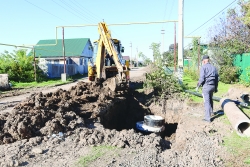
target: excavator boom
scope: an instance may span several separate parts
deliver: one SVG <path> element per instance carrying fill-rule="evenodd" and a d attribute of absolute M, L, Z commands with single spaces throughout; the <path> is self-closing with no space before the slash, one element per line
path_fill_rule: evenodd
<path fill-rule="evenodd" d="M 89 67 L 89 79 L 93 81 L 94 80 L 97 82 L 103 82 L 103 86 L 107 86 L 112 90 L 114 91 L 118 88 L 122 88 L 126 87 L 127 84 L 128 86 L 129 72 L 129 63 L 125 63 L 121 55 L 121 44 L 120 40 L 114 39 L 112 38 L 111 33 L 108 28 L 106 24 L 107 23 L 102 22 L 98 24 L 99 39 L 96 44 L 97 48 L 96 57 L 96 62 L 90 66 Z"/>

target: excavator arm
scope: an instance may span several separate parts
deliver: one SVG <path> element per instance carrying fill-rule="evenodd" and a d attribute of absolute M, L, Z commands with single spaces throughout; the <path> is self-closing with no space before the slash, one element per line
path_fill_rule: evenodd
<path fill-rule="evenodd" d="M 98 83 L 104 81 L 103 84 L 104 85 L 108 86 L 111 90 L 115 91 L 117 88 L 124 87 L 128 84 L 128 75 L 127 77 L 128 71 L 128 66 L 125 65 L 121 56 L 120 51 L 114 42 L 115 40 L 111 36 L 111 34 L 106 24 L 107 23 L 102 22 L 98 24 L 98 29 L 99 35 L 98 46 L 95 65 L 96 66 L 95 73 L 96 71 L 95 79 Z M 107 55 L 111 57 L 114 62 L 115 66 L 109 65 L 110 66 L 105 65 L 105 59 Z M 116 39 L 116 43 L 118 41 L 118 45 L 120 45 L 120 41 Z"/>

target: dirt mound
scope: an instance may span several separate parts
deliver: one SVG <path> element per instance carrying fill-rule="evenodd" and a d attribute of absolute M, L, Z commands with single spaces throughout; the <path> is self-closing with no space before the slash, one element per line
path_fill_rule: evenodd
<path fill-rule="evenodd" d="M 38 136 L 50 136 L 53 134 L 57 134 L 60 132 L 69 135 L 75 130 L 85 128 L 80 134 L 80 139 L 84 145 L 89 144 L 99 144 L 109 140 L 109 144 L 121 147 L 129 146 L 130 147 L 136 147 L 136 145 L 145 145 L 146 139 L 140 139 L 142 135 L 136 136 L 136 132 L 132 131 L 119 131 L 123 129 L 132 129 L 137 121 L 142 121 L 144 114 L 148 112 L 147 109 L 143 109 L 140 103 L 127 91 L 123 91 L 116 93 L 111 91 L 107 88 L 103 88 L 99 85 L 91 83 L 80 82 L 75 86 L 71 87 L 68 91 L 60 89 L 52 93 L 42 94 L 41 92 L 32 95 L 24 101 L 15 106 L 14 110 L 10 113 L 1 114 L 0 117 L 1 120 L 0 125 L 0 144 L 5 144 L 14 142 L 19 140 L 32 138 Z M 166 143 L 162 143 L 160 136 L 158 139 L 148 139 L 156 144 L 153 147 L 159 146 L 163 148 L 168 147 Z M 105 131 L 97 129 L 93 130 L 91 126 L 93 123 L 99 121 L 106 129 Z M 134 140 L 133 136 L 139 139 Z M 131 136 L 127 134 L 131 132 Z M 108 129 L 115 129 L 111 131 Z M 115 141 L 112 140 L 114 137 Z"/>

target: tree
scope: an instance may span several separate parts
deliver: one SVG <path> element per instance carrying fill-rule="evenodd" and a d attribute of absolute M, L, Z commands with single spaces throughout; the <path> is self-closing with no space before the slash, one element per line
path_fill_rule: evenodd
<path fill-rule="evenodd" d="M 153 88 L 156 95 L 159 95 L 164 98 L 174 93 L 176 93 L 182 90 L 182 88 L 178 81 L 178 79 L 173 75 L 166 72 L 168 71 L 165 71 L 165 63 L 163 59 L 163 57 L 160 53 L 160 44 L 156 43 L 152 43 L 150 47 L 153 51 L 154 62 L 152 64 L 150 73 L 147 73 L 146 75 L 146 79 L 144 83 L 144 87 L 147 88 Z"/>
<path fill-rule="evenodd" d="M 212 52 L 214 56 L 214 60 L 220 70 L 219 69 L 220 78 L 222 82 L 229 83 L 234 82 L 238 80 L 239 72 L 237 68 L 233 66 L 234 58 L 234 54 L 240 54 L 245 53 L 250 51 L 250 33 L 248 16 L 249 10 L 249 2 L 243 1 L 242 0 L 238 2 L 239 6 L 228 10 L 225 17 L 220 18 L 220 19 L 215 26 L 211 27 L 209 34 L 210 41 L 209 48 Z"/>
<path fill-rule="evenodd" d="M 149 65 L 151 62 L 151 60 L 145 56 L 142 52 L 139 52 L 138 57 L 141 58 L 142 58 L 144 65 Z"/>
<path fill-rule="evenodd" d="M 246 23 L 250 24 L 247 17 L 247 13 L 250 13 L 249 9 L 249 2 L 247 3 L 243 3 L 243 1 L 239 1 L 239 8 L 229 9 L 225 17 L 220 18 L 216 25 L 210 28 L 209 35 L 210 43 L 209 48 L 213 50 L 219 65 L 232 65 L 233 61 L 232 55 L 235 54 L 241 54 L 250 51 L 250 31 L 249 27 Z"/>
<path fill-rule="evenodd" d="M 161 57 L 160 51 L 159 47 L 160 49 L 160 43 L 152 43 L 149 48 L 153 50 L 153 61 L 154 63 L 160 65 L 158 66 L 162 66 L 163 65 Z"/>
<path fill-rule="evenodd" d="M 163 54 L 163 60 L 167 65 L 168 66 L 173 67 L 174 65 L 174 53 L 169 51 L 165 52 Z"/>
<path fill-rule="evenodd" d="M 34 58 L 33 56 L 29 56 L 26 54 L 26 50 L 21 49 L 21 50 L 14 51 L 14 53 L 10 53 L 6 51 L 5 52 L 0 54 L 0 73 L 7 73 L 9 76 L 9 80 L 19 82 L 29 82 L 34 81 L 34 65 L 33 67 L 34 62 Z M 37 73 L 41 75 L 41 73 L 39 72 Z"/>

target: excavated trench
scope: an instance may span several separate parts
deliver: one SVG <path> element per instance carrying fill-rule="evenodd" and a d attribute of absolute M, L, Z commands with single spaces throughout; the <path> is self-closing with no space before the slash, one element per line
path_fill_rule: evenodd
<path fill-rule="evenodd" d="M 33 138 L 39 136 L 45 138 L 45 136 L 49 136 L 63 132 L 67 136 L 81 132 L 79 136 L 81 142 L 85 145 L 96 143 L 105 143 L 110 142 L 110 144 L 121 147 L 129 147 L 146 146 L 153 143 L 156 144 L 152 147 L 159 147 L 160 151 L 169 148 L 169 141 L 164 140 L 170 138 L 175 135 L 178 124 L 174 122 L 169 123 L 165 122 L 165 130 L 162 137 L 153 135 L 152 134 L 144 135 L 135 129 L 136 122 L 143 121 L 145 115 L 156 114 L 149 109 L 151 108 L 144 105 L 150 97 L 150 96 L 132 90 L 117 92 L 113 92 L 106 88 L 90 83 L 79 82 L 78 84 L 67 91 L 60 89 L 56 91 L 45 94 L 39 93 L 32 95 L 24 101 L 15 106 L 13 112 L 0 114 L 0 144 L 7 144 L 20 140 Z M 105 129 L 99 129 L 94 126 L 90 126 L 96 123 L 100 123 Z M 144 142 L 150 137 L 150 142 L 146 143 Z"/>

